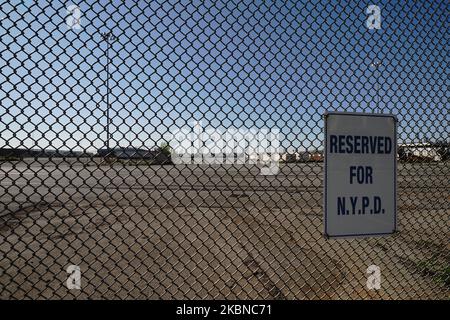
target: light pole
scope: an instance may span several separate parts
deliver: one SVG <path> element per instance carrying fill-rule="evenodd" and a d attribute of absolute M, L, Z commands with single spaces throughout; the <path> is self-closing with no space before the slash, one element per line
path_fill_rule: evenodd
<path fill-rule="evenodd" d="M 380 88 L 379 79 L 380 75 L 380 71 L 379 69 L 382 64 L 381 61 L 375 61 L 371 63 L 370 66 L 375 68 L 375 73 L 376 81 L 375 85 L 376 93 L 376 111 L 381 112 L 380 103 L 380 99 L 379 92 Z M 377 74 L 378 71 L 378 76 Z"/>
<path fill-rule="evenodd" d="M 106 149 L 107 157 L 110 156 L 110 103 L 109 98 L 110 92 L 109 79 L 110 77 L 109 66 L 111 63 L 110 55 L 109 55 L 112 42 L 116 41 L 117 37 L 113 35 L 111 31 L 107 31 L 109 32 L 105 32 L 101 33 L 102 38 L 107 42 L 107 51 L 106 49 L 107 62 L 106 66 L 107 78 L 106 82 L 107 90 L 106 102 L 107 106 L 106 111 L 107 122 L 106 129 L 107 133 L 106 144 Z"/>

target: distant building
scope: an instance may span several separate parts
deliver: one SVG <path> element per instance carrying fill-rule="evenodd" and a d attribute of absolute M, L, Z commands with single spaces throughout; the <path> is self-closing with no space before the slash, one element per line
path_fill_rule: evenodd
<path fill-rule="evenodd" d="M 178 154 L 176 153 L 172 155 L 172 160 L 174 164 L 255 164 L 264 163 L 270 160 L 270 154 L 262 154 L 252 153 L 250 154 L 242 152 L 239 153 L 235 152 L 222 152 L 216 153 L 212 152 L 210 153 L 190 153 Z"/>
<path fill-rule="evenodd" d="M 0 157 L 27 158 L 35 158 L 40 157 L 44 158 L 48 157 L 59 158 L 63 157 L 65 158 L 74 157 L 78 158 L 83 157 L 91 157 L 92 154 L 82 151 L 63 150 L 43 149 L 34 149 L 12 148 L 0 148 Z"/>
<path fill-rule="evenodd" d="M 285 153 L 281 155 L 281 160 L 286 163 L 305 162 L 318 162 L 323 161 L 323 151 L 311 150 L 312 151 L 293 152 L 289 153 Z"/>
<path fill-rule="evenodd" d="M 324 159 L 324 155 L 323 151 L 312 151 L 314 152 L 310 152 L 310 154 L 309 161 L 318 162 L 322 162 Z"/>
<path fill-rule="evenodd" d="M 406 144 L 400 144 L 398 147 L 398 159 L 404 161 L 443 161 L 443 155 L 440 151 L 440 146 L 435 143 L 408 143 Z"/>
<path fill-rule="evenodd" d="M 299 155 L 298 153 L 285 153 L 281 155 L 281 160 L 286 163 L 293 163 L 298 161 Z"/>
<path fill-rule="evenodd" d="M 109 149 L 111 150 L 105 149 L 98 149 L 97 156 L 103 157 L 107 157 L 107 156 L 119 159 L 132 159 L 151 160 L 155 164 L 167 164 L 171 163 L 170 156 L 158 149 L 154 150 L 150 150 L 134 148 L 128 147 L 124 148 L 120 148 Z"/>

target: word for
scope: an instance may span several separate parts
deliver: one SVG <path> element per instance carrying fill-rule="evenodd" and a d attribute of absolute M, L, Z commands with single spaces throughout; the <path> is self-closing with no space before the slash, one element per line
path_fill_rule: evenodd
<path fill-rule="evenodd" d="M 373 168 L 370 166 L 350 166 L 350 184 L 354 184 L 355 179 L 358 184 L 373 184 Z"/>

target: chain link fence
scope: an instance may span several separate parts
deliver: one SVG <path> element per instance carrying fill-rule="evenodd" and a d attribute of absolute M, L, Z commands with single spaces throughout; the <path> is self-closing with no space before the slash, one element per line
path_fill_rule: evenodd
<path fill-rule="evenodd" d="M 88 298 L 153 299 L 449 299 L 450 282 L 450 197 L 448 79 L 448 1 L 183 1 L 88 1 L 2 0 L 0 7 L 0 295 L 2 299 Z M 395 114 L 398 118 L 398 233 L 384 237 L 332 240 L 323 237 L 323 131 L 325 110 Z"/>

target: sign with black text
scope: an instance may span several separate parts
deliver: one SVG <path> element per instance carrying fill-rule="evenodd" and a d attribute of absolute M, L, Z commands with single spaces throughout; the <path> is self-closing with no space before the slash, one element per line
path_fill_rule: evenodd
<path fill-rule="evenodd" d="M 327 112 L 325 116 L 325 166 L 324 189 L 324 221 L 326 237 L 348 237 L 386 235 L 394 233 L 396 229 L 396 176 L 397 142 L 396 131 L 397 121 L 395 116 L 384 114 L 349 113 L 339 112 Z"/>

